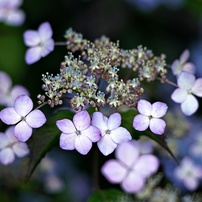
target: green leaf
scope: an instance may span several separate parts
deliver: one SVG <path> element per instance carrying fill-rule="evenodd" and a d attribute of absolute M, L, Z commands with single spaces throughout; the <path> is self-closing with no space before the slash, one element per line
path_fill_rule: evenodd
<path fill-rule="evenodd" d="M 72 119 L 73 113 L 74 112 L 66 111 L 60 111 L 49 119 L 44 126 L 36 130 L 28 142 L 28 145 L 30 149 L 30 159 L 28 168 L 27 173 L 24 181 L 28 181 L 37 166 L 40 162 L 41 160 L 46 154 L 50 150 L 57 145 L 58 145 L 59 137 L 61 133 L 57 127 L 56 125 L 56 121 L 62 119 L 66 118 L 68 119 Z"/>

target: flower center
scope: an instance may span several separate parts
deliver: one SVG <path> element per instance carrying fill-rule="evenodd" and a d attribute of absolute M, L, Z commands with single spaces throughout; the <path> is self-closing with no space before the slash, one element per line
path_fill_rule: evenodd
<path fill-rule="evenodd" d="M 78 136 L 81 135 L 81 131 L 77 130 L 76 129 L 76 133 Z"/>
<path fill-rule="evenodd" d="M 106 134 L 110 135 L 111 131 L 110 130 L 106 130 L 105 133 Z"/>

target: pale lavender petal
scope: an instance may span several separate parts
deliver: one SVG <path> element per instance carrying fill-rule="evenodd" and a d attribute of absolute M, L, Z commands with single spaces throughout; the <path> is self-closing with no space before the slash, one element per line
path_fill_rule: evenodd
<path fill-rule="evenodd" d="M 39 34 L 42 41 L 46 41 L 47 39 L 51 38 L 53 33 L 52 30 L 52 29 L 49 23 L 47 22 L 45 22 L 41 24 L 38 29 Z"/>
<path fill-rule="evenodd" d="M 115 155 L 117 159 L 118 159 L 124 164 L 128 167 L 131 167 L 132 164 L 134 164 L 134 162 L 138 159 L 139 155 L 139 150 L 134 143 L 134 141 L 130 141 L 128 142 L 123 143 L 119 145 L 118 145 L 115 151 Z"/>
<path fill-rule="evenodd" d="M 56 121 L 56 124 L 60 131 L 62 131 L 62 132 L 67 134 L 71 133 L 75 133 L 76 131 L 76 129 L 72 121 L 68 119 L 64 119 Z"/>
<path fill-rule="evenodd" d="M 188 90 L 190 90 L 193 86 L 195 82 L 195 76 L 193 74 L 186 72 L 182 72 L 179 76 L 177 82 L 178 86 L 183 89 Z"/>
<path fill-rule="evenodd" d="M 46 122 L 46 118 L 42 111 L 38 110 L 34 110 L 30 112 L 26 117 L 26 121 L 29 126 L 33 128 L 38 128 L 42 126 Z"/>
<path fill-rule="evenodd" d="M 0 132 L 0 149 L 2 149 L 7 146 L 8 146 L 10 142 L 9 143 L 9 138 L 3 133 Z"/>
<path fill-rule="evenodd" d="M 193 94 L 194 94 L 199 97 L 202 97 L 202 78 L 200 78 L 196 80 L 194 85 L 191 90 Z"/>
<path fill-rule="evenodd" d="M 32 64 L 40 60 L 41 58 L 41 52 L 42 48 L 40 47 L 32 47 L 34 48 L 29 48 L 26 52 L 25 56 L 25 60 L 27 64 Z"/>
<path fill-rule="evenodd" d="M 3 122 L 8 125 L 12 125 L 15 124 L 21 120 L 21 116 L 17 113 L 16 112 L 14 109 L 15 108 L 9 107 L 4 109 L 0 112 L 0 117 Z"/>
<path fill-rule="evenodd" d="M 194 95 L 189 94 L 186 99 L 182 104 L 181 102 L 181 109 L 184 114 L 188 116 L 189 116 L 196 112 L 199 106 L 197 99 L 193 96 Z"/>
<path fill-rule="evenodd" d="M 13 145 L 13 150 L 17 156 L 18 157 L 22 158 L 23 157 L 27 155 L 28 153 L 29 155 L 29 149 L 26 143 L 18 142 L 20 143 L 17 143 Z"/>
<path fill-rule="evenodd" d="M 20 96 L 16 99 L 14 104 L 14 108 L 17 113 L 23 117 L 25 117 L 33 108 L 33 103 L 30 97 L 26 95 L 22 95 Z"/>
<path fill-rule="evenodd" d="M 10 89 L 12 85 L 12 81 L 8 74 L 2 71 L 0 71 L 0 92 L 1 94 L 5 94 L 10 91 Z"/>
<path fill-rule="evenodd" d="M 65 150 L 74 150 L 75 148 L 75 141 L 77 137 L 76 133 L 72 133 L 66 134 L 62 133 L 60 137 L 60 147 Z"/>
<path fill-rule="evenodd" d="M 101 130 L 106 131 L 108 129 L 107 124 L 108 119 L 100 112 L 94 112 L 92 118 L 92 125 L 100 129 Z"/>
<path fill-rule="evenodd" d="M 111 138 L 115 143 L 120 144 L 128 141 L 132 139 L 132 138 L 129 131 L 123 127 L 119 127 L 119 128 L 112 130 L 110 133 Z"/>
<path fill-rule="evenodd" d="M 190 55 L 189 50 L 187 49 L 185 50 L 184 50 L 180 57 L 180 64 L 184 64 L 188 59 Z"/>
<path fill-rule="evenodd" d="M 182 103 L 187 97 L 188 93 L 187 90 L 181 88 L 177 88 L 177 90 L 176 88 L 172 94 L 171 93 L 171 98 L 174 102 L 178 103 Z"/>
<path fill-rule="evenodd" d="M 27 46 L 36 46 L 40 44 L 40 37 L 38 32 L 33 30 L 29 30 L 25 32 L 24 31 L 23 38 L 24 36 L 24 41 Z"/>
<path fill-rule="evenodd" d="M 191 191 L 193 191 L 197 189 L 199 183 L 198 180 L 191 177 L 189 178 L 188 178 L 184 180 L 184 184 L 187 189 Z"/>
<path fill-rule="evenodd" d="M 80 153 L 84 155 L 85 155 L 89 152 L 92 147 L 92 143 L 88 137 L 82 135 L 78 135 L 76 139 L 75 140 L 75 149 Z"/>
<path fill-rule="evenodd" d="M 113 130 L 117 128 L 121 125 L 121 115 L 118 113 L 114 113 L 110 115 L 108 119 L 108 123 L 107 121 L 108 128 L 109 130 Z"/>
<path fill-rule="evenodd" d="M 14 130 L 15 126 L 10 126 L 10 128 L 9 126 L 5 132 L 6 137 L 7 136 L 10 143 L 11 144 L 18 142 L 18 140 L 14 135 Z"/>
<path fill-rule="evenodd" d="M 102 166 L 101 171 L 102 173 L 105 177 L 110 183 L 121 183 L 125 177 L 127 173 L 127 169 L 121 164 L 116 160 L 109 160 Z"/>
<path fill-rule="evenodd" d="M 133 126 L 136 130 L 141 131 L 142 131 L 146 130 L 149 126 L 150 122 L 149 117 L 141 114 L 139 114 L 135 116 L 133 122 Z"/>
<path fill-rule="evenodd" d="M 31 137 L 32 133 L 32 128 L 24 121 L 19 122 L 15 127 L 14 130 L 15 137 L 20 141 L 23 142 L 25 142 Z"/>
<path fill-rule="evenodd" d="M 196 69 L 195 65 L 193 63 L 187 62 L 189 63 L 185 63 L 183 66 L 183 71 L 190 72 L 188 73 L 194 74 Z"/>
<path fill-rule="evenodd" d="M 157 118 L 152 118 L 150 121 L 150 126 L 149 126 L 151 131 L 155 134 L 162 135 L 165 131 L 166 124 L 164 120 Z"/>
<path fill-rule="evenodd" d="M 110 136 L 110 135 L 107 134 L 100 139 L 102 140 L 99 140 L 97 144 L 99 149 L 102 153 L 102 154 L 106 156 L 112 153 L 117 146 L 117 144 L 113 142 Z"/>
<path fill-rule="evenodd" d="M 101 138 L 101 134 L 99 129 L 93 126 L 91 126 L 81 132 L 81 135 L 83 135 L 89 138 L 92 142 L 96 142 L 100 140 Z"/>
<path fill-rule="evenodd" d="M 133 167 L 135 171 L 134 172 L 136 171 L 140 173 L 145 177 L 149 177 L 150 176 L 156 172 L 157 172 L 157 171 L 159 167 L 159 160 L 155 156 L 151 154 L 146 154 L 148 155 L 142 155 L 135 164 L 135 166 Z"/>
<path fill-rule="evenodd" d="M 176 60 L 172 63 L 171 68 L 173 75 L 178 75 L 180 71 L 179 68 L 179 64 L 180 66 L 179 61 L 180 60 Z"/>
<path fill-rule="evenodd" d="M 89 113 L 86 111 L 79 111 L 81 112 L 77 112 L 74 116 L 73 118 L 73 122 L 75 126 L 78 129 L 76 130 L 82 131 L 86 129 L 90 126 L 91 122 Z"/>
<path fill-rule="evenodd" d="M 140 100 L 138 103 L 137 108 L 139 113 L 147 116 L 150 116 L 152 111 L 152 107 L 151 103 L 145 100 Z"/>
<path fill-rule="evenodd" d="M 49 39 L 49 40 L 45 42 L 45 43 L 42 47 L 41 52 L 41 56 L 44 57 L 48 55 L 48 54 L 54 50 L 54 43 L 53 39 Z"/>
<path fill-rule="evenodd" d="M 11 164 L 15 159 L 15 156 L 13 150 L 11 148 L 7 148 L 0 151 L 0 162 L 5 165 Z"/>
<path fill-rule="evenodd" d="M 25 15 L 24 11 L 20 10 L 10 10 L 9 15 L 8 15 L 6 20 L 6 24 L 10 25 L 17 26 L 21 25 L 24 21 L 25 19 Z"/>
<path fill-rule="evenodd" d="M 156 102 L 152 104 L 152 114 L 151 112 L 152 117 L 159 118 L 165 115 L 167 111 L 168 107 L 165 103 L 160 102 Z"/>
<path fill-rule="evenodd" d="M 123 181 L 121 185 L 121 187 L 122 187 L 124 191 L 131 193 L 138 192 L 144 187 L 145 181 L 145 180 L 139 173 L 135 171 L 131 171 Z"/>

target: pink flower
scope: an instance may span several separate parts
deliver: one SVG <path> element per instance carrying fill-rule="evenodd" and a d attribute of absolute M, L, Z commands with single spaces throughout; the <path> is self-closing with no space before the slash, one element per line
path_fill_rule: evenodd
<path fill-rule="evenodd" d="M 1 133 L 0 131 L 0 162 L 5 165 L 11 164 L 15 159 L 15 155 L 20 158 L 24 157 L 25 156 L 29 153 L 29 151 L 28 147 L 26 143 L 19 142 L 19 141 L 14 135 L 14 127 L 10 127 L 4 132 L 6 133 Z"/>
<path fill-rule="evenodd" d="M 196 112 L 198 108 L 198 102 L 194 95 L 199 96 L 197 97 L 202 97 L 202 78 L 196 79 L 195 76 L 190 73 L 186 72 L 182 72 L 179 76 L 177 82 L 179 88 L 178 88 L 172 93 L 171 98 L 174 102 L 179 103 L 181 103 L 181 109 L 184 114 L 188 116 L 189 116 Z"/>
<path fill-rule="evenodd" d="M 142 99 L 138 101 L 137 109 L 140 114 L 136 115 L 134 118 L 133 122 L 133 126 L 136 130 L 140 131 L 144 131 L 149 127 L 152 132 L 156 134 L 161 135 L 164 133 L 166 125 L 165 121 L 161 119 L 166 113 L 168 108 L 166 104 L 161 102 L 156 102 L 152 104 L 149 102 L 145 100 Z"/>
<path fill-rule="evenodd" d="M 40 25 L 37 31 L 33 30 L 29 30 L 24 33 L 24 39 L 25 43 L 29 48 L 26 53 L 25 58 L 27 64 L 32 64 L 36 62 L 42 58 L 40 57 L 44 57 L 47 56 L 50 52 L 54 50 L 54 42 L 52 38 L 52 29 L 49 23 L 47 22 L 45 22 Z"/>
<path fill-rule="evenodd" d="M 173 75 L 177 76 L 183 71 L 184 71 L 194 74 L 195 72 L 195 68 L 194 64 L 193 64 L 189 62 L 187 62 L 188 59 L 190 55 L 189 50 L 185 50 L 181 55 L 179 60 L 176 60 L 172 63 L 171 67 Z"/>
<path fill-rule="evenodd" d="M 46 121 L 46 117 L 44 115 L 41 111 L 36 109 L 36 110 L 31 111 L 33 108 L 33 103 L 31 99 L 26 95 L 21 95 L 16 99 L 13 107 L 8 107 L 4 109 L 0 112 L 0 117 L 3 122 L 8 125 L 12 125 L 17 124 L 14 128 L 14 133 L 16 137 L 19 141 L 24 142 L 28 140 L 32 134 L 32 128 L 38 128 L 42 126 Z"/>
<path fill-rule="evenodd" d="M 106 177 L 109 182 L 114 183 L 120 183 L 123 190 L 130 193 L 137 192 L 138 192 L 144 187 L 146 179 L 149 177 L 158 170 L 159 165 L 159 161 L 158 160 L 154 155 L 150 154 L 140 155 L 139 150 L 139 148 L 135 145 L 136 141 L 128 141 L 130 142 L 123 143 L 119 145 L 115 151 L 115 153 L 116 159 L 112 159 L 106 162 L 101 169 L 102 174 Z"/>
<path fill-rule="evenodd" d="M 100 138 L 100 131 L 95 127 L 91 125 L 91 121 L 90 116 L 87 111 L 81 111 L 77 113 L 76 113 L 73 118 L 73 123 L 72 121 L 68 119 L 58 120 L 56 123 L 57 127 L 62 131 L 62 133 L 60 137 L 60 147 L 65 150 L 73 150 L 75 149 L 80 153 L 84 155 L 88 153 L 90 150 L 92 146 L 92 142 L 97 142 Z"/>
<path fill-rule="evenodd" d="M 105 116 L 100 112 L 94 112 L 93 116 L 92 117 L 92 125 L 96 126 L 101 132 L 102 138 L 99 140 L 97 144 L 99 149 L 105 156 L 108 155 L 114 151 L 118 144 L 131 140 L 132 138 L 128 130 L 122 127 L 120 127 L 121 123 L 121 117 L 119 113 L 115 113 L 113 114 L 108 118 Z"/>

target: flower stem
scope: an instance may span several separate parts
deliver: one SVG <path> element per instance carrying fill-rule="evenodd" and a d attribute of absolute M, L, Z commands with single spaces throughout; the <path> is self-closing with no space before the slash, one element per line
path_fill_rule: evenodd
<path fill-rule="evenodd" d="M 66 46 L 67 44 L 67 42 L 55 42 L 55 46 Z"/>

